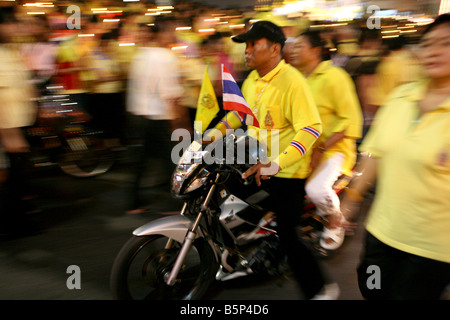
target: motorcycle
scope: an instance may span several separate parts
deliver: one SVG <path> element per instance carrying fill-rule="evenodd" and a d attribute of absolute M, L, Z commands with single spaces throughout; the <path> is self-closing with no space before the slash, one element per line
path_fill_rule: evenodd
<path fill-rule="evenodd" d="M 38 109 L 37 118 L 34 125 L 26 129 L 26 134 L 31 146 L 31 155 L 30 159 L 34 167 L 45 167 L 57 165 L 62 171 L 71 176 L 79 178 L 95 177 L 110 170 L 114 162 L 114 152 L 104 144 L 103 131 L 90 127 L 90 117 L 77 102 L 71 100 L 70 95 L 57 93 L 60 87 L 56 86 L 47 86 L 41 90 L 43 94 L 36 101 Z"/>
<path fill-rule="evenodd" d="M 266 147 L 249 136 L 244 135 L 239 137 L 230 134 L 222 140 L 226 156 L 213 154 L 217 148 L 205 148 L 194 141 L 181 158 L 173 174 L 171 190 L 173 197 L 185 200 L 179 215 L 163 217 L 150 222 L 134 230 L 133 235 L 120 250 L 112 266 L 110 282 L 112 292 L 115 299 L 150 299 L 173 299 L 188 300 L 201 299 L 207 291 L 213 281 L 224 281 L 251 274 L 282 275 L 287 269 L 287 263 L 284 256 L 279 249 L 279 241 L 276 229 L 276 215 L 265 208 L 270 195 L 266 191 L 257 186 L 253 176 L 243 180 L 240 176 L 253 164 L 267 158 Z M 304 239 L 310 244 L 312 249 L 319 248 L 317 244 L 322 223 L 313 213 L 313 208 L 307 202 L 300 226 Z"/>

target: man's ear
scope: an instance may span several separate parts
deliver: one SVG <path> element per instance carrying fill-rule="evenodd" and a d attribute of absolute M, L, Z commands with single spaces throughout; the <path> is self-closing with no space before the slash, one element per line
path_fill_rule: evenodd
<path fill-rule="evenodd" d="M 277 56 L 282 56 L 283 52 L 282 53 L 282 48 L 280 43 L 275 43 L 271 46 L 272 54 L 272 55 Z"/>

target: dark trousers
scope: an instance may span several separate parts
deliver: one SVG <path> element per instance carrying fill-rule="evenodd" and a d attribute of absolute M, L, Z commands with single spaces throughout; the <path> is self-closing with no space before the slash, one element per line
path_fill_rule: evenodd
<path fill-rule="evenodd" d="M 24 198 L 32 193 L 32 189 L 29 182 L 31 171 L 31 164 L 29 161 L 29 153 L 9 153 L 8 155 L 10 168 L 9 166 L 7 179 L 0 189 L 0 231 L 5 232 L 15 231 L 23 227 L 23 225 L 26 219 L 26 213 L 30 208 Z"/>
<path fill-rule="evenodd" d="M 390 300 L 438 300 L 441 296 L 446 286 L 450 284 L 450 264 L 422 257 L 404 252 L 391 247 L 383 243 L 371 234 L 367 232 L 364 251 L 361 262 L 358 268 L 358 280 L 361 293 L 367 299 Z M 376 275 L 373 266 L 379 271 L 380 279 L 375 279 Z M 378 280 L 378 286 L 375 285 Z"/>
<path fill-rule="evenodd" d="M 124 96 L 121 92 L 117 93 L 93 93 L 89 95 L 87 110 L 92 117 L 91 124 L 94 128 L 104 131 L 106 138 L 124 138 L 125 109 Z"/>
<path fill-rule="evenodd" d="M 269 180 L 264 181 L 264 186 L 270 195 L 270 202 L 273 209 L 277 216 L 277 227 L 282 249 L 286 255 L 293 274 L 299 285 L 303 295 L 306 299 L 310 299 L 321 290 L 325 283 L 325 276 L 317 259 L 307 246 L 300 240 L 298 230 L 298 224 L 302 210 L 305 193 L 305 180 L 301 179 L 286 179 L 273 177 Z"/>
<path fill-rule="evenodd" d="M 132 185 L 132 198 L 131 209 L 135 209 L 141 207 L 144 203 L 140 196 L 140 191 L 142 180 L 147 169 L 150 158 L 156 158 L 161 160 L 162 167 L 155 168 L 154 172 L 163 176 L 163 185 L 169 193 L 170 180 L 176 165 L 172 162 L 171 155 L 173 144 L 171 140 L 171 128 L 170 121 L 166 120 L 150 120 L 142 117 L 134 118 L 134 126 L 135 134 L 139 137 L 142 142 L 141 146 L 135 149 L 134 178 Z"/>

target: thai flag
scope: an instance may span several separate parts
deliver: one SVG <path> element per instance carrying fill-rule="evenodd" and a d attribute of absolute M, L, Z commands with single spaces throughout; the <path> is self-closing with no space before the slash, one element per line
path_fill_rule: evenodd
<path fill-rule="evenodd" d="M 223 64 L 222 67 L 223 101 L 223 109 L 228 110 L 237 111 L 243 125 L 244 124 L 259 127 L 259 123 L 256 118 L 252 112 L 241 91 L 239 87 L 229 71 Z"/>

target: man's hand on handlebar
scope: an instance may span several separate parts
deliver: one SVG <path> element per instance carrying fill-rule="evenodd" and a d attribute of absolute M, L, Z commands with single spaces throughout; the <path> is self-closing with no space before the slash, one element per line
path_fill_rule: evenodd
<path fill-rule="evenodd" d="M 278 164 L 274 162 L 270 162 L 266 164 L 264 164 L 258 161 L 258 162 L 242 174 L 242 179 L 246 179 L 250 176 L 254 174 L 255 174 L 255 179 L 258 186 L 261 186 L 261 179 L 264 180 L 270 179 L 270 178 L 278 173 L 281 169 Z"/>

